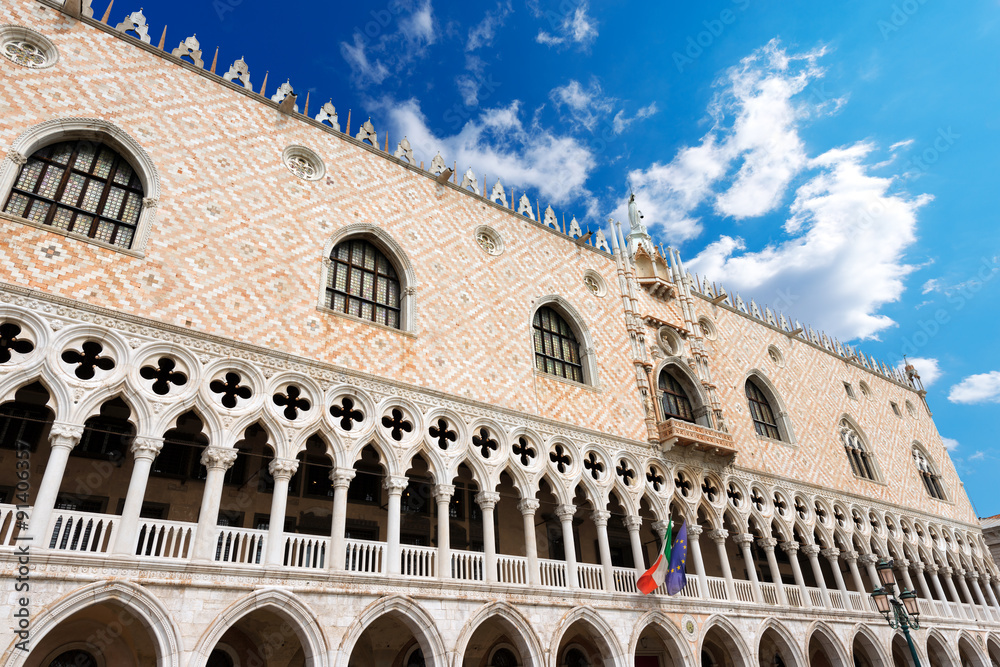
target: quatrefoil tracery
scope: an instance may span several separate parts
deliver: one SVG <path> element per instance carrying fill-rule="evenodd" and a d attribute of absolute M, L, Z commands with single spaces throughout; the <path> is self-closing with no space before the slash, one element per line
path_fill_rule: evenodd
<path fill-rule="evenodd" d="M 682 497 L 689 497 L 693 490 L 693 486 L 684 473 L 680 472 L 679 471 L 674 481 L 676 487 L 680 490 Z"/>
<path fill-rule="evenodd" d="M 176 363 L 174 360 L 167 357 L 162 357 L 157 360 L 156 365 L 143 366 L 139 372 L 141 378 L 148 380 L 153 380 L 152 391 L 159 395 L 165 395 L 170 392 L 171 384 L 179 387 L 187 384 L 187 377 L 183 372 L 175 371 Z"/>
<path fill-rule="evenodd" d="M 248 400 L 252 395 L 252 390 L 247 386 L 242 384 L 242 378 L 239 373 L 231 371 L 225 374 L 224 380 L 217 379 L 211 382 L 209 386 L 210 390 L 214 393 L 222 395 L 220 401 L 224 407 L 231 409 L 235 408 L 239 399 Z"/>
<path fill-rule="evenodd" d="M 412 432 L 413 426 L 411 422 L 406 419 L 403 411 L 398 408 L 393 408 L 390 414 L 382 417 L 382 426 L 390 430 L 390 436 L 397 441 L 401 441 L 405 433 Z"/>
<path fill-rule="evenodd" d="M 621 479 L 624 486 L 629 487 L 636 476 L 635 471 L 631 469 L 625 460 L 621 460 L 616 468 L 616 473 Z"/>
<path fill-rule="evenodd" d="M 593 451 L 592 451 L 587 454 L 583 463 L 584 468 L 589 471 L 591 477 L 595 480 L 599 480 L 605 469 L 605 465 Z"/>
<path fill-rule="evenodd" d="M 115 367 L 115 361 L 109 357 L 101 356 L 104 347 L 96 341 L 88 341 L 83 343 L 80 352 L 70 349 L 63 352 L 61 357 L 64 362 L 77 365 L 73 372 L 79 379 L 86 380 L 93 379 L 96 374 L 95 369 L 109 371 Z"/>
<path fill-rule="evenodd" d="M 702 491 L 709 501 L 710 502 L 714 502 L 718 497 L 719 492 L 718 489 L 710 479 L 706 478 L 703 482 Z"/>
<path fill-rule="evenodd" d="M 0 364 L 9 362 L 12 357 L 12 352 L 23 355 L 31 352 L 34 348 L 34 342 L 23 338 L 18 338 L 22 328 L 13 322 L 7 322 L 0 325 Z"/>
<path fill-rule="evenodd" d="M 534 448 L 530 446 L 530 442 L 522 435 L 513 446 L 512 451 L 518 458 L 522 466 L 526 467 L 530 465 L 531 460 L 535 458 L 537 454 Z"/>
<path fill-rule="evenodd" d="M 655 466 L 651 466 L 646 474 L 646 479 L 653 487 L 655 491 L 660 492 L 665 480 L 663 476 Z"/>
<path fill-rule="evenodd" d="M 750 495 L 751 502 L 754 507 L 758 512 L 763 512 L 765 505 L 765 500 L 763 496 L 758 489 L 752 487 L 751 492 L 751 497 Z"/>
<path fill-rule="evenodd" d="M 279 407 L 284 406 L 283 414 L 287 420 L 295 420 L 298 416 L 299 412 L 305 412 L 311 409 L 311 405 L 310 401 L 303 397 L 301 389 L 297 386 L 289 384 L 284 393 L 279 392 L 274 395 L 272 401 Z"/>
<path fill-rule="evenodd" d="M 456 431 L 449 429 L 449 424 L 447 420 L 443 418 L 438 418 L 434 424 L 429 427 L 429 433 L 432 438 L 436 439 L 438 445 L 441 450 L 448 450 L 450 442 L 456 442 L 458 437 Z"/>
<path fill-rule="evenodd" d="M 351 398 L 344 396 L 339 405 L 335 404 L 330 407 L 330 411 L 331 415 L 340 420 L 340 427 L 346 431 L 351 431 L 355 423 L 360 423 L 364 421 L 364 414 L 359 410 L 355 409 L 355 403 Z"/>
<path fill-rule="evenodd" d="M 776 512 L 781 516 L 785 516 L 787 511 L 787 506 L 785 502 L 781 496 L 775 493 L 773 497 L 773 502 Z"/>
<path fill-rule="evenodd" d="M 565 473 L 571 464 L 571 459 L 561 444 L 556 444 L 554 447 L 554 451 L 550 452 L 549 457 L 550 461 L 552 462 L 560 473 Z"/>
<path fill-rule="evenodd" d="M 738 508 L 742 507 L 743 497 L 742 493 L 734 483 L 730 483 L 727 488 L 727 496 L 734 507 Z"/>
<path fill-rule="evenodd" d="M 489 460 L 492 451 L 499 451 L 499 443 L 492 437 L 488 427 L 481 427 L 476 434 L 473 435 L 472 440 L 474 447 L 478 448 L 482 457 Z"/>

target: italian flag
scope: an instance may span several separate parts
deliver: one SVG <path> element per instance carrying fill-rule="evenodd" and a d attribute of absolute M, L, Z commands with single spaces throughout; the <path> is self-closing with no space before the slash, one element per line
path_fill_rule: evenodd
<path fill-rule="evenodd" d="M 646 595 L 650 594 L 663 584 L 670 569 L 670 562 L 672 538 L 672 519 L 668 519 L 668 525 L 662 549 L 657 559 L 649 570 L 648 570 L 638 579 L 637 584 L 639 591 Z"/>

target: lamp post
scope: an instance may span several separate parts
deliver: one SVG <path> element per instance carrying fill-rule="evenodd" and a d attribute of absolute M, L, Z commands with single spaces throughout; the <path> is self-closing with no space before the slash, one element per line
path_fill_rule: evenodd
<path fill-rule="evenodd" d="M 896 629 L 901 629 L 907 641 L 915 666 L 922 667 L 909 631 L 919 629 L 919 610 L 916 594 L 912 591 L 902 591 L 898 598 L 894 595 L 895 585 L 893 566 L 893 562 L 882 559 L 877 566 L 881 586 L 871 593 L 879 612 L 884 616 L 891 628 Z"/>

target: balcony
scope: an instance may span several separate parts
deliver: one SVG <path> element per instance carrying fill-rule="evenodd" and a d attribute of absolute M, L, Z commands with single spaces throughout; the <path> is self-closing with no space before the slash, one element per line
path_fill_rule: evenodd
<path fill-rule="evenodd" d="M 658 431 L 660 444 L 664 451 L 668 451 L 675 446 L 688 447 L 713 455 L 723 457 L 735 457 L 737 450 L 734 443 L 733 437 L 729 434 L 692 423 L 671 418 L 659 423 Z"/>
<path fill-rule="evenodd" d="M 384 542 L 346 539 L 337 564 L 329 562 L 331 538 L 284 532 L 281 567 L 291 578 L 297 573 L 316 575 L 325 572 L 364 578 L 395 576 L 417 581 L 441 580 L 438 575 L 438 549 L 430 547 L 401 545 L 399 574 L 390 575 L 388 545 Z M 577 586 L 568 586 L 569 565 L 564 561 L 538 558 L 539 587 L 530 585 L 528 558 L 497 553 L 495 575 L 487 582 L 485 553 L 453 550 L 448 553 L 451 568 L 446 579 L 510 587 L 511 592 L 548 590 L 565 591 L 571 588 L 594 593 L 639 596 L 636 583 L 639 574 L 634 568 L 610 567 L 610 587 L 605 584 L 606 570 L 598 564 L 577 563 Z M 862 615 L 877 614 L 871 596 L 854 591 L 827 590 L 828 606 L 820 588 L 783 584 L 781 593 L 776 584 L 760 581 L 758 600 L 751 581 L 710 576 L 700 577 L 689 571 L 686 585 L 673 599 L 683 601 L 706 600 L 732 604 L 795 608 L 815 608 Z M 62 510 L 55 511 L 43 547 L 51 553 L 71 553 L 92 566 L 111 556 L 119 516 Z M 189 562 L 193 551 L 196 523 L 144 519 L 139 526 L 135 554 L 142 568 Z M 264 571 L 268 531 L 218 526 L 214 538 L 214 560 L 218 566 L 251 572 Z M 922 615 L 942 619 L 1000 623 L 1000 610 L 993 607 L 921 598 Z M 16 507 L 0 504 L 0 553 L 14 554 L 19 532 L 15 519 Z M 661 587 L 654 595 L 667 595 Z M 782 606 L 782 591 L 787 602 Z"/>

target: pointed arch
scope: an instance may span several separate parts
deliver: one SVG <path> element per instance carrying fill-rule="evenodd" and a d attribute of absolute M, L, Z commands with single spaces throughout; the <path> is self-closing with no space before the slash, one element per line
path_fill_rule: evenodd
<path fill-rule="evenodd" d="M 747 392 L 748 382 L 752 384 L 763 395 L 770 407 L 774 417 L 780 440 L 788 444 L 796 444 L 794 429 L 787 407 L 779 392 L 773 383 L 763 372 L 756 368 L 751 368 L 744 376 L 740 385 Z M 753 412 L 752 408 L 748 413 L 752 418 Z M 749 401 L 749 394 L 746 395 Z"/>
<path fill-rule="evenodd" d="M 59 118 L 46 121 L 26 129 L 11 144 L 9 151 L 28 157 L 51 144 L 75 140 L 86 140 L 104 144 L 118 154 L 134 171 L 142 186 L 143 201 L 129 248 L 133 252 L 143 253 L 155 218 L 156 206 L 160 193 L 160 182 L 157 168 L 150 156 L 132 136 L 119 126 L 107 120 L 96 118 Z M 20 171 L 20 166 L 11 160 L 5 160 L 0 165 L 0 199 L 6 201 Z"/>
<path fill-rule="evenodd" d="M 690 403 L 693 414 L 693 421 L 702 426 L 713 428 L 711 417 L 711 406 L 705 395 L 701 381 L 682 358 L 674 356 L 661 360 L 655 368 L 653 374 L 656 384 L 655 390 L 657 394 L 656 408 L 660 421 L 668 418 L 663 403 L 663 389 L 662 376 L 666 373 L 681 387 Z"/>
<path fill-rule="evenodd" d="M 722 637 L 723 643 L 730 653 L 737 667 L 751 667 L 753 663 L 751 659 L 752 653 L 743 638 L 743 634 L 725 617 L 717 614 L 708 618 L 704 623 L 701 636 L 698 643 L 698 655 L 700 656 L 705 647 L 705 643 L 709 638 L 709 634 L 715 629 Z"/>
<path fill-rule="evenodd" d="M 217 616 L 200 638 L 190 660 L 191 667 L 203 667 L 212 651 L 226 631 L 247 615 L 258 610 L 267 610 L 285 619 L 301 643 L 307 667 L 326 667 L 329 647 L 318 618 L 314 612 L 299 598 L 289 591 L 274 586 L 257 590 L 233 603 Z"/>
<path fill-rule="evenodd" d="M 932 628 L 927 633 L 925 643 L 925 655 L 928 659 L 933 654 L 937 659 L 934 661 L 939 663 L 943 667 L 959 667 L 961 663 L 956 652 L 949 644 L 945 636 L 937 628 Z"/>
<path fill-rule="evenodd" d="M 848 667 L 849 663 L 848 655 L 836 634 L 830 627 L 823 622 L 814 622 L 810 630 L 807 634 L 806 648 L 807 656 L 809 652 L 809 647 L 813 639 L 816 639 L 822 648 L 825 649 L 831 660 L 836 662 L 832 667 Z"/>
<path fill-rule="evenodd" d="M 564 615 L 554 633 L 549 652 L 549 667 L 558 667 L 559 648 L 568 630 L 577 622 L 590 626 L 595 642 L 600 650 L 604 659 L 604 667 L 628 667 L 628 662 L 617 639 L 617 634 L 600 614 L 588 607 L 576 606 Z"/>
<path fill-rule="evenodd" d="M 757 634 L 758 639 L 757 654 L 759 658 L 760 652 L 760 643 L 763 641 L 765 632 L 771 631 L 781 640 L 782 646 L 792 659 L 795 667 L 808 667 L 808 660 L 803 654 L 795 638 L 785 626 L 774 618 L 769 618 L 762 623 L 758 629 Z M 786 667 L 793 667 L 793 665 L 786 663 Z"/>
<path fill-rule="evenodd" d="M 673 665 L 678 665 L 677 658 L 680 659 L 680 667 L 698 667 L 700 663 L 691 652 L 690 644 L 670 618 L 661 611 L 648 611 L 636 621 L 634 630 L 629 641 L 628 655 L 635 656 L 638 648 L 641 635 L 649 628 L 653 628 L 674 659 Z"/>
<path fill-rule="evenodd" d="M 964 629 L 959 635 L 957 643 L 957 647 L 959 654 L 960 664 L 970 667 L 991 667 L 990 658 L 982 649 L 977 641 Z M 962 652 L 971 657 L 971 664 L 967 661 L 962 659 Z"/>
<path fill-rule="evenodd" d="M 852 666 L 858 664 L 856 657 L 856 647 L 860 644 L 870 658 L 875 657 L 871 662 L 871 667 L 893 667 L 891 655 L 887 653 L 883 644 L 871 629 L 870 627 L 864 624 L 857 624 L 850 643 L 850 657 Z"/>
<path fill-rule="evenodd" d="M 528 316 L 527 331 L 534 332 L 536 314 L 543 308 L 550 308 L 562 318 L 572 331 L 579 346 L 579 356 L 583 377 L 583 384 L 596 388 L 600 387 L 593 337 L 584 317 L 568 300 L 557 294 L 550 294 L 534 299 L 530 305 Z M 534 336 L 530 336 L 528 341 L 531 358 L 536 371 L 542 373 L 546 372 L 538 368 Z"/>
<path fill-rule="evenodd" d="M 838 420 L 836 430 L 838 437 L 848 459 L 850 469 L 855 476 L 864 479 L 877 482 L 884 481 L 878 461 L 873 452 L 868 439 L 858 423 L 850 415 L 843 413 Z"/>
<path fill-rule="evenodd" d="M 946 501 L 950 499 L 938 467 L 926 448 L 918 441 L 914 440 L 911 446 L 913 464 L 927 494 L 932 498 Z"/>
<path fill-rule="evenodd" d="M 130 395 L 123 382 L 108 391 L 99 391 L 90 395 L 75 408 L 73 418 L 75 423 L 84 424 L 87 420 L 99 415 L 102 407 L 110 401 L 117 399 L 122 401 L 130 409 L 129 422 L 134 426 L 136 435 L 155 435 L 148 430 L 152 424 L 152 420 L 148 410 L 148 405 L 138 396 Z"/>
<path fill-rule="evenodd" d="M 323 250 L 318 298 L 318 306 L 326 312 L 334 312 L 328 297 L 328 287 L 331 283 L 334 262 L 332 258 L 333 251 L 344 242 L 354 240 L 363 240 L 370 244 L 386 258 L 394 270 L 399 284 L 399 330 L 412 333 L 417 329 L 416 306 L 417 279 L 413 266 L 402 245 L 398 242 L 384 229 L 371 223 L 354 223 L 345 226 L 333 233 L 327 240 Z"/>
<path fill-rule="evenodd" d="M 179 667 L 181 663 L 182 635 L 164 605 L 151 593 L 141 586 L 120 580 L 94 582 L 70 592 L 38 612 L 32 627 L 32 645 L 37 645 L 49 633 L 74 614 L 98 603 L 105 602 L 121 606 L 136 616 L 150 635 L 157 648 L 158 667 Z M 18 637 L 11 640 L 5 653 L 3 667 L 22 667 L 31 653 L 13 649 Z"/>
<path fill-rule="evenodd" d="M 447 657 L 445 646 L 433 617 L 417 603 L 408 597 L 395 595 L 381 598 L 366 607 L 344 635 L 339 650 L 336 667 L 348 667 L 350 658 L 358 640 L 367 628 L 377 619 L 386 615 L 392 615 L 408 628 L 417 640 L 423 654 L 427 667 L 446 667 Z"/>
<path fill-rule="evenodd" d="M 462 667 L 464 657 L 470 640 L 481 625 L 489 620 L 498 619 L 511 633 L 511 640 L 523 655 L 531 660 L 521 667 L 544 667 L 544 650 L 537 635 L 526 618 L 512 606 L 502 601 L 493 601 L 480 608 L 470 616 L 461 629 L 455 645 L 453 667 Z"/>

